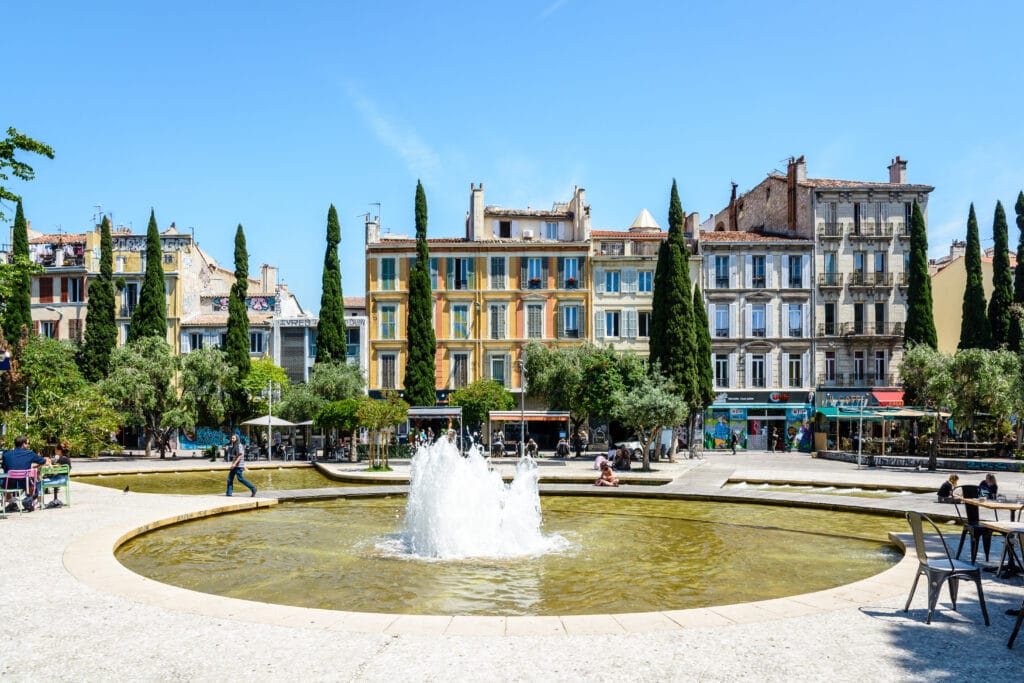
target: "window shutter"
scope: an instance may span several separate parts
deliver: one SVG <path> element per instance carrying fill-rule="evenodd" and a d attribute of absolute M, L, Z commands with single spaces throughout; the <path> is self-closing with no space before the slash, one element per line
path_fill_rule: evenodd
<path fill-rule="evenodd" d="M 548 278 L 549 274 L 549 258 L 544 256 L 541 260 L 541 288 L 549 288 L 549 282 Z"/>
<path fill-rule="evenodd" d="M 597 293 L 605 293 L 604 269 L 602 268 L 595 268 L 595 288 Z"/>
<path fill-rule="evenodd" d="M 766 331 L 766 338 L 774 338 L 774 308 L 773 304 L 769 303 L 765 305 Z"/>
<path fill-rule="evenodd" d="M 745 356 L 745 383 L 747 387 L 753 387 L 753 373 L 752 358 L 753 354 L 747 353 Z"/>
<path fill-rule="evenodd" d="M 708 321 L 709 335 L 713 338 L 715 335 L 715 329 L 717 322 L 716 305 L 710 304 L 706 304 L 706 316 Z"/>
<path fill-rule="evenodd" d="M 802 314 L 801 318 L 802 328 L 802 333 L 804 337 L 810 336 L 809 305 L 804 303 L 802 306 Z"/>
<path fill-rule="evenodd" d="M 577 264 L 577 268 L 578 288 L 584 288 L 586 285 L 586 279 L 585 270 L 586 260 L 581 258 L 576 258 Z"/>
<path fill-rule="evenodd" d="M 556 316 L 555 325 L 556 337 L 560 338 L 564 337 L 564 305 L 561 305 L 556 308 Z"/>
<path fill-rule="evenodd" d="M 557 277 L 556 288 L 564 287 L 565 283 L 565 279 L 564 275 L 565 269 L 565 257 L 557 257 Z"/>
<path fill-rule="evenodd" d="M 507 308 L 505 304 L 498 307 L 499 321 L 498 320 L 500 338 L 503 339 L 507 338 L 506 322 L 507 318 Z"/>
<path fill-rule="evenodd" d="M 737 321 L 737 304 L 731 303 L 729 305 L 728 324 L 729 334 L 730 338 L 737 336 L 736 330 L 733 326 Z"/>
<path fill-rule="evenodd" d="M 808 255 L 804 255 L 801 257 L 802 275 L 802 283 L 803 288 L 812 288 L 810 269 L 810 259 Z"/>
<path fill-rule="evenodd" d="M 743 333 L 747 336 L 751 336 L 752 330 L 752 304 L 747 304 L 745 307 L 745 327 Z"/>
<path fill-rule="evenodd" d="M 527 272 L 528 266 L 528 258 L 525 256 L 520 256 L 520 288 L 524 290 L 528 288 L 528 276 Z"/>
<path fill-rule="evenodd" d="M 82 299 L 84 303 L 88 301 L 88 277 L 81 277 L 82 287 Z"/>
<path fill-rule="evenodd" d="M 773 353 L 770 352 L 765 354 L 765 388 L 774 388 L 773 379 Z"/>
<path fill-rule="evenodd" d="M 765 259 L 766 263 L 766 288 L 775 288 L 775 281 L 780 255 L 774 255 L 768 254 Z"/>
<path fill-rule="evenodd" d="M 622 291 L 625 293 L 632 293 L 637 291 L 637 270 L 634 268 L 627 268 L 622 270 Z"/>
<path fill-rule="evenodd" d="M 634 338 L 637 336 L 637 311 L 634 309 L 624 309 L 625 327 L 625 337 Z"/>
<path fill-rule="evenodd" d="M 780 288 L 789 288 L 790 284 L 790 262 L 789 255 L 782 255 L 782 275 L 783 279 Z"/>
<path fill-rule="evenodd" d="M 752 255 L 746 255 L 745 260 L 745 287 L 749 289 L 752 288 L 752 279 L 753 275 L 752 260 Z"/>
<path fill-rule="evenodd" d="M 475 289 L 475 259 L 471 257 L 464 259 L 467 265 L 466 272 L 467 289 L 471 290 Z"/>
<path fill-rule="evenodd" d="M 708 258 L 706 257 L 704 261 L 705 267 L 706 282 L 704 286 L 704 290 L 709 290 L 715 287 L 716 270 L 714 257 Z"/>
<path fill-rule="evenodd" d="M 519 222 L 514 220 L 510 222 L 510 233 L 512 237 L 517 237 L 520 235 L 519 226 Z"/>
<path fill-rule="evenodd" d="M 811 386 L 812 383 L 810 379 L 811 375 L 811 357 L 809 351 L 805 351 L 802 356 L 801 378 L 803 387 Z"/>
<path fill-rule="evenodd" d="M 69 278 L 65 277 L 61 277 L 60 280 L 61 285 L 60 302 L 68 302 L 69 294 L 68 296 L 69 286 Z"/>
<path fill-rule="evenodd" d="M 454 263 L 454 258 L 450 257 L 445 259 L 446 263 L 446 289 L 450 290 L 454 290 L 455 286 L 454 279 L 455 270 Z"/>
<path fill-rule="evenodd" d="M 600 308 L 594 308 L 594 319 L 595 339 L 603 339 L 605 336 L 605 328 L 604 311 Z"/>
<path fill-rule="evenodd" d="M 737 353 L 733 352 L 728 355 L 728 385 L 730 388 L 736 386 L 736 371 Z"/>

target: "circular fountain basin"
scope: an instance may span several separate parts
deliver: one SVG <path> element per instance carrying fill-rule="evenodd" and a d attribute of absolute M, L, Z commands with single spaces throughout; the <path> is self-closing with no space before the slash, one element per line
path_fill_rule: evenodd
<path fill-rule="evenodd" d="M 121 490 L 127 486 L 135 493 L 186 494 L 190 495 L 221 494 L 225 492 L 228 469 L 165 472 L 153 471 L 124 474 L 103 474 L 75 475 L 74 482 L 92 484 Z M 336 481 L 325 476 L 313 467 L 250 467 L 245 470 L 245 477 L 261 490 L 290 490 L 353 486 L 361 484 Z M 236 489 L 247 495 L 247 489 L 236 483 Z"/>
<path fill-rule="evenodd" d="M 206 518 L 163 528 L 135 537 L 119 547 L 116 557 L 131 570 L 158 581 L 207 593 L 281 604 L 351 611 L 449 615 L 563 615 L 638 612 L 714 606 L 782 597 L 840 586 L 878 573 L 898 562 L 902 555 L 887 542 L 888 531 L 903 531 L 904 523 L 896 518 L 813 509 L 697 501 L 595 497 L 554 496 L 543 498 L 543 534 L 565 538 L 566 543 L 559 551 L 509 558 L 422 559 L 392 550 L 401 533 L 407 500 L 399 497 L 283 504 L 264 510 Z"/>

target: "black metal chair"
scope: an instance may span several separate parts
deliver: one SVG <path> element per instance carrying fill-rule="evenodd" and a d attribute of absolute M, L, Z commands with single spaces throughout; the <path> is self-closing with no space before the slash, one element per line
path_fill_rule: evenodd
<path fill-rule="evenodd" d="M 908 612 L 921 575 L 926 575 L 928 583 L 928 611 L 926 623 L 930 623 L 943 583 L 948 582 L 954 612 L 956 608 L 959 580 L 965 579 L 974 581 L 977 587 L 979 602 L 986 626 L 990 624 L 984 598 L 981 580 L 981 568 L 953 558 L 940 530 L 928 516 L 915 512 L 907 512 L 906 517 L 912 529 L 919 565 L 911 591 L 904 609 Z M 931 558 L 926 549 L 922 519 L 926 521 L 938 536 L 944 555 L 935 554 Z"/>
<path fill-rule="evenodd" d="M 978 541 L 980 537 L 984 546 L 985 560 L 989 562 L 992 536 L 992 530 L 980 524 L 980 508 L 976 505 L 972 505 L 968 503 L 958 502 L 954 497 L 954 506 L 960 521 L 963 526 L 957 552 L 955 558 L 959 559 L 967 537 L 970 536 L 971 546 L 971 562 L 976 563 L 978 548 Z M 979 487 L 975 485 L 965 485 L 960 487 L 962 498 L 968 498 L 977 499 L 979 495 Z M 961 514 L 961 504 L 964 509 Z"/>

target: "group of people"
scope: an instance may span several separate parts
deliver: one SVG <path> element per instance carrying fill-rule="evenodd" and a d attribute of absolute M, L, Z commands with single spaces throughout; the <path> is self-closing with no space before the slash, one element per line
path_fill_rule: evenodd
<path fill-rule="evenodd" d="M 631 467 L 631 454 L 625 446 L 616 447 L 609 447 L 607 455 L 603 453 L 595 457 L 594 468 L 600 472 L 599 476 L 595 481 L 594 486 L 619 486 L 619 481 L 613 472 L 618 471 L 629 471 Z"/>
<path fill-rule="evenodd" d="M 959 475 L 954 473 L 949 475 L 948 479 L 941 485 L 937 493 L 938 502 L 954 502 L 959 495 L 958 490 L 960 490 Z M 994 474 L 988 473 L 979 484 L 979 496 L 994 499 L 998 497 L 998 484 Z"/>
<path fill-rule="evenodd" d="M 58 487 L 66 485 L 68 474 L 48 474 L 43 469 L 44 476 L 40 476 L 40 468 L 55 465 L 67 466 L 70 472 L 71 461 L 63 444 L 53 445 L 53 456 L 41 456 L 29 448 L 28 438 L 20 434 L 15 440 L 15 448 L 4 452 L 2 456 L 2 467 L 5 474 L 13 472 L 30 472 L 36 476 L 7 477 L 4 488 L 9 491 L 1 503 L 7 511 L 25 510 L 31 513 L 42 501 L 43 490 L 51 487 L 54 499 L 46 507 L 50 508 L 64 505 L 58 498 Z"/>

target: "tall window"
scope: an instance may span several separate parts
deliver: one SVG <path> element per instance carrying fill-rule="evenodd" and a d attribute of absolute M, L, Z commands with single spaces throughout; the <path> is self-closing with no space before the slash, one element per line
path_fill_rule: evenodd
<path fill-rule="evenodd" d="M 541 281 L 542 275 L 542 262 L 541 258 L 529 258 L 527 262 L 527 275 L 529 283 L 531 287 L 540 287 L 542 283 Z"/>
<path fill-rule="evenodd" d="M 315 357 L 317 352 L 316 340 L 317 338 L 315 328 L 311 330 L 312 334 L 310 336 L 310 350 L 309 357 Z M 221 350 L 227 350 L 227 332 L 223 332 L 219 334 L 218 343 L 218 348 Z"/>
<path fill-rule="evenodd" d="M 506 262 L 504 257 L 491 257 L 490 262 L 490 288 L 493 290 L 504 290 L 506 287 Z"/>
<path fill-rule="evenodd" d="M 724 255 L 717 255 L 715 258 L 715 287 L 720 289 L 729 288 L 730 283 L 729 272 L 729 257 Z"/>
<path fill-rule="evenodd" d="M 766 287 L 766 257 L 763 255 L 757 255 L 752 257 L 752 270 L 751 274 L 752 278 L 752 288 L 762 288 Z"/>
<path fill-rule="evenodd" d="M 865 307 L 864 303 L 854 303 L 854 334 L 864 334 L 865 330 Z"/>
<path fill-rule="evenodd" d="M 876 302 L 874 305 L 875 327 L 875 333 L 881 335 L 886 333 L 886 311 L 887 305 L 883 302 Z"/>
<path fill-rule="evenodd" d="M 866 360 L 864 351 L 856 351 L 854 354 L 854 378 L 859 381 L 863 381 L 866 377 Z"/>
<path fill-rule="evenodd" d="M 254 331 L 250 331 L 250 353 L 257 353 L 262 354 L 265 350 L 265 336 L 263 332 Z"/>
<path fill-rule="evenodd" d="M 827 286 L 837 286 L 839 283 L 839 277 L 837 273 L 838 253 L 833 251 L 824 252 L 824 280 L 823 284 Z"/>
<path fill-rule="evenodd" d="M 439 262 L 437 257 L 431 257 L 429 261 L 429 272 L 432 290 L 438 290 L 439 274 Z"/>
<path fill-rule="evenodd" d="M 877 251 L 874 255 L 874 272 L 879 273 L 886 273 L 886 253 L 882 251 Z"/>
<path fill-rule="evenodd" d="M 751 336 L 756 337 L 766 337 L 766 304 L 755 304 L 751 306 Z"/>
<path fill-rule="evenodd" d="M 800 354 L 788 354 L 788 359 L 787 357 L 789 388 L 797 388 L 803 386 L 802 357 Z"/>
<path fill-rule="evenodd" d="M 388 291 L 394 290 L 396 285 L 396 258 L 381 258 L 381 290 Z"/>
<path fill-rule="evenodd" d="M 563 267 L 564 271 L 563 275 L 564 279 L 564 287 L 569 288 L 577 288 L 579 281 L 579 258 L 565 258 Z"/>
<path fill-rule="evenodd" d="M 39 334 L 44 337 L 51 339 L 56 339 L 59 321 L 41 321 L 39 327 Z"/>
<path fill-rule="evenodd" d="M 638 280 L 637 291 L 644 293 L 651 293 L 653 285 L 653 271 L 638 271 Z"/>
<path fill-rule="evenodd" d="M 836 325 L 836 315 L 837 317 L 836 303 L 832 302 L 824 304 L 825 321 L 824 322 L 824 334 L 830 336 L 837 334 Z"/>
<path fill-rule="evenodd" d="M 83 320 L 79 319 L 70 319 L 68 322 L 68 334 L 70 339 L 81 341 L 83 333 Z"/>
<path fill-rule="evenodd" d="M 558 238 L 558 222 L 544 222 L 544 239 L 557 240 Z"/>
<path fill-rule="evenodd" d="M 468 304 L 457 304 L 452 306 L 452 337 L 455 339 L 469 339 L 469 308 Z"/>
<path fill-rule="evenodd" d="M 396 305 L 384 305 L 380 307 L 380 339 L 396 339 L 397 335 L 396 324 Z"/>
<path fill-rule="evenodd" d="M 506 338 L 506 306 L 503 304 L 499 305 L 493 304 L 489 306 L 489 335 L 490 339 L 500 340 Z"/>
<path fill-rule="evenodd" d="M 465 290 L 470 288 L 470 280 L 472 273 L 472 258 L 448 258 L 447 263 L 449 270 L 447 274 L 447 287 L 451 290 Z"/>
<path fill-rule="evenodd" d="M 126 259 L 124 256 L 117 256 L 115 260 L 115 272 L 121 273 L 125 271 Z"/>
<path fill-rule="evenodd" d="M 189 339 L 189 347 L 190 351 L 195 351 L 203 349 L 203 333 L 189 333 L 188 337 Z"/>
<path fill-rule="evenodd" d="M 730 336 L 729 313 L 729 306 L 726 304 L 716 304 L 714 309 L 715 315 L 715 336 L 721 338 L 727 338 Z"/>
<path fill-rule="evenodd" d="M 803 267 L 803 257 L 800 255 L 788 255 L 789 267 L 789 288 L 803 288 L 803 283 L 802 273 Z"/>
<path fill-rule="evenodd" d="M 862 206 L 860 202 L 856 202 L 853 204 L 854 214 L 854 229 L 855 233 L 860 234 L 861 230 Z"/>
<path fill-rule="evenodd" d="M 714 358 L 715 378 L 715 386 L 721 388 L 725 388 L 729 386 L 729 358 L 727 354 L 715 354 Z"/>
<path fill-rule="evenodd" d="M 605 293 L 616 293 L 620 292 L 620 271 L 605 271 Z"/>
<path fill-rule="evenodd" d="M 67 279 L 68 286 L 67 297 L 67 302 L 81 303 L 84 299 L 84 283 L 83 278 L 76 277 Z"/>
<path fill-rule="evenodd" d="M 527 337 L 533 339 L 538 339 L 543 337 L 543 314 L 544 304 L 527 304 L 526 308 L 527 324 Z"/>
<path fill-rule="evenodd" d="M 501 238 L 510 238 L 512 231 L 512 225 L 511 221 L 499 221 L 499 231 L 498 236 Z"/>
<path fill-rule="evenodd" d="M 395 354 L 382 354 L 380 359 L 381 381 L 381 389 L 396 389 L 396 373 L 397 358 Z"/>
<path fill-rule="evenodd" d="M 650 336 L 651 311 L 638 311 L 638 337 L 647 338 Z"/>
<path fill-rule="evenodd" d="M 801 304 L 788 304 L 788 324 L 790 337 L 804 337 L 803 324 L 803 309 Z"/>
<path fill-rule="evenodd" d="M 492 356 L 490 360 L 490 378 L 501 385 L 506 387 L 506 360 L 504 356 Z"/>
<path fill-rule="evenodd" d="M 348 327 L 346 330 L 346 357 L 351 359 L 353 358 L 358 360 L 360 348 L 360 329 L 357 327 Z"/>
<path fill-rule="evenodd" d="M 825 382 L 834 382 L 836 379 L 836 352 L 832 351 L 827 351 L 825 354 Z"/>
<path fill-rule="evenodd" d="M 887 377 L 887 355 L 885 350 L 875 350 L 874 366 L 875 380 L 876 384 L 883 385 L 888 384 Z"/>
<path fill-rule="evenodd" d="M 575 305 L 566 305 L 562 307 L 562 336 L 568 338 L 579 338 L 579 306 Z"/>
<path fill-rule="evenodd" d="M 455 353 L 452 357 L 453 361 L 452 370 L 452 384 L 455 389 L 465 387 L 469 382 L 469 356 L 465 353 Z"/>
<path fill-rule="evenodd" d="M 866 273 L 866 256 L 864 252 L 859 251 L 854 253 L 854 272 L 858 274 L 862 274 Z"/>
<path fill-rule="evenodd" d="M 750 386 L 755 387 L 766 387 L 765 364 L 765 356 L 762 354 L 755 354 L 750 357 Z"/>
<path fill-rule="evenodd" d="M 39 303 L 53 303 L 53 278 L 49 277 L 41 277 L 38 279 L 39 293 Z"/>
<path fill-rule="evenodd" d="M 620 335 L 620 311 L 605 311 L 605 336 L 608 338 L 618 338 Z"/>

